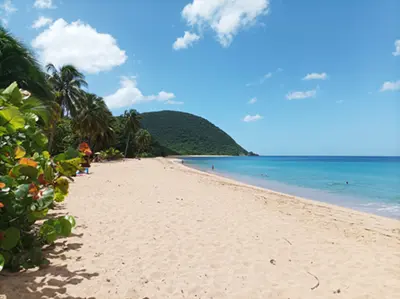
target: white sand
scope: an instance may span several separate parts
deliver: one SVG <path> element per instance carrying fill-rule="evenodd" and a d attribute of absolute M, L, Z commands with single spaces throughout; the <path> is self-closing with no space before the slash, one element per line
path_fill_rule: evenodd
<path fill-rule="evenodd" d="M 0 298 L 76 298 L 148 299 L 181 298 L 241 298 L 245 299 L 260 298 L 391 298 L 400 298 L 400 221 L 388 219 L 268 191 L 196 171 L 164 159 L 145 159 L 94 165 L 90 176 L 76 178 L 64 209 L 55 212 L 75 214 L 78 224 L 74 236 L 56 243 L 66 243 L 49 253 L 52 264 L 48 268 L 10 276 L 0 276 Z"/>

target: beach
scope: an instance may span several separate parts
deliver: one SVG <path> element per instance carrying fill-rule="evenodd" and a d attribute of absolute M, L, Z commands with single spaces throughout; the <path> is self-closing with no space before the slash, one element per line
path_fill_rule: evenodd
<path fill-rule="evenodd" d="M 91 165 L 91 175 L 79 177 L 71 184 L 69 197 L 55 212 L 61 215 L 69 214 L 76 217 L 77 226 L 72 237 L 55 241 L 58 246 L 46 250 L 51 263 L 48 267 L 16 274 L 0 273 L 0 298 L 71 298 L 153 299 L 176 298 L 247 298 L 400 298 L 400 221 L 364 213 L 266 190 L 186 167 L 174 159 L 156 158 Z"/>

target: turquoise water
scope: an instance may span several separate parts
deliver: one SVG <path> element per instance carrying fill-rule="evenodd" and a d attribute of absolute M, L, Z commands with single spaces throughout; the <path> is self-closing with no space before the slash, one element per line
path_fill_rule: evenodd
<path fill-rule="evenodd" d="M 214 172 L 243 182 L 277 191 L 343 206 L 388 217 L 400 219 L 400 157 L 303 157 L 264 157 L 203 157 L 185 158 L 185 163 L 193 167 L 210 172 L 213 164 L 215 168 Z"/>

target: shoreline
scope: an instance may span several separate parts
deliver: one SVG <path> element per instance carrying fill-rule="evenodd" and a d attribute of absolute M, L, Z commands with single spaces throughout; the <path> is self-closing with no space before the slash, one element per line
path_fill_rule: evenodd
<path fill-rule="evenodd" d="M 144 298 L 158 299 L 173 298 L 263 299 L 267 298 L 290 299 L 311 298 L 336 299 L 340 297 L 352 299 L 383 298 L 397 298 L 400 294 L 400 270 L 398 266 L 400 242 L 400 222 L 390 219 L 263 189 L 187 167 L 170 159 L 156 158 L 139 160 L 129 159 L 120 162 L 93 164 L 89 175 L 79 176 L 71 186 L 68 198 L 55 212 L 61 215 L 70 214 L 76 218 L 77 225 L 71 238 L 56 240 L 56 248 L 46 253 L 51 263 L 48 267 L 0 277 L 0 298 L 59 298 L 131 299 Z"/>
<path fill-rule="evenodd" d="M 376 200 L 375 198 L 367 197 L 357 194 L 352 194 L 329 192 L 329 190 L 303 186 L 299 186 L 295 184 L 291 184 L 277 180 L 266 179 L 249 175 L 241 175 L 240 173 L 227 171 L 223 172 L 215 170 L 206 169 L 203 167 L 190 163 L 190 158 L 189 161 L 184 163 L 185 166 L 202 172 L 212 174 L 238 182 L 281 194 L 332 205 L 352 210 L 396 220 L 400 220 L 400 205 L 395 202 L 387 200 Z M 180 161 L 185 160 L 177 158 Z M 210 160 L 210 165 L 213 164 Z"/>
<path fill-rule="evenodd" d="M 342 209 L 350 213 L 358 213 L 364 216 L 372 216 L 397 221 L 399 222 L 399 228 L 400 226 L 400 219 L 392 217 L 385 216 L 367 212 L 335 204 L 299 196 L 286 193 L 274 190 L 264 187 L 257 186 L 250 183 L 243 182 L 216 172 L 210 172 L 185 164 L 180 163 L 182 160 L 178 158 L 167 158 L 180 167 L 184 167 L 198 173 L 211 176 L 217 179 L 225 180 L 232 184 L 236 184 L 239 186 L 250 188 L 260 191 L 265 191 L 269 193 L 274 194 L 285 197 L 289 199 L 294 199 L 299 201 L 303 201 L 309 204 L 313 204 L 319 206 L 327 206 L 334 209 Z"/>

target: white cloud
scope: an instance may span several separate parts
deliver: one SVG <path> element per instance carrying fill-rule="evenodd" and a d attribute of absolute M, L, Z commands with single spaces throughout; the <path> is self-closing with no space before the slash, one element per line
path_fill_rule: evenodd
<path fill-rule="evenodd" d="M 250 99 L 248 102 L 248 104 L 253 104 L 257 102 L 257 98 L 253 97 L 255 98 Z"/>
<path fill-rule="evenodd" d="M 176 105 L 181 105 L 185 103 L 181 101 L 179 101 L 168 100 L 163 103 L 167 104 Z"/>
<path fill-rule="evenodd" d="M 189 26 L 196 27 L 200 30 L 206 28 L 210 28 L 216 33 L 217 39 L 223 47 L 228 47 L 237 33 L 244 28 L 248 27 L 255 24 L 259 16 L 267 14 L 269 5 L 269 0 L 197 0 L 192 0 L 192 3 L 186 5 L 182 11 L 182 15 Z"/>
<path fill-rule="evenodd" d="M 131 105 L 146 102 L 156 101 L 163 102 L 166 104 L 183 104 L 183 102 L 172 101 L 176 96 L 172 93 L 162 91 L 155 95 L 151 95 L 145 96 L 137 86 L 137 80 L 133 77 L 121 77 L 120 88 L 113 94 L 104 97 L 105 101 L 110 108 L 119 108 L 131 106 Z"/>
<path fill-rule="evenodd" d="M 311 73 L 306 75 L 302 80 L 323 80 L 327 79 L 327 75 L 324 71 L 324 73 Z"/>
<path fill-rule="evenodd" d="M 34 5 L 35 8 L 43 9 L 47 9 L 54 8 L 52 1 L 53 0 L 35 0 Z"/>
<path fill-rule="evenodd" d="M 261 77 L 258 81 L 250 83 L 248 83 L 247 82 L 246 87 L 262 84 L 268 79 L 272 77 L 273 74 L 270 72 Z"/>
<path fill-rule="evenodd" d="M 344 100 L 340 100 L 336 101 L 337 104 L 341 104 L 344 103 Z"/>
<path fill-rule="evenodd" d="M 395 51 L 391 53 L 395 56 L 400 56 L 400 39 L 398 40 L 396 40 L 395 43 Z"/>
<path fill-rule="evenodd" d="M 44 27 L 51 24 L 53 20 L 51 18 L 47 18 L 43 16 L 41 16 L 32 24 L 32 28 L 37 29 Z"/>
<path fill-rule="evenodd" d="M 244 122 L 252 122 L 257 121 L 262 119 L 263 117 L 258 114 L 254 115 L 246 115 L 243 119 Z"/>
<path fill-rule="evenodd" d="M 83 71 L 89 73 L 96 73 L 110 70 L 114 67 L 121 65 L 127 60 L 127 56 L 125 52 L 118 47 L 117 42 L 113 36 L 104 33 L 100 33 L 89 25 L 84 23 L 79 20 L 70 24 L 62 19 L 58 19 L 52 25 L 37 36 L 32 42 L 32 46 L 38 50 L 43 63 L 52 63 L 57 66 L 67 64 L 71 64 Z"/>
<path fill-rule="evenodd" d="M 312 98 L 316 96 L 317 91 L 315 88 L 314 90 L 304 91 L 305 92 L 301 91 L 291 92 L 286 95 L 286 98 L 289 100 L 294 100 L 301 99 Z"/>
<path fill-rule="evenodd" d="M 11 0 L 5 0 L 0 6 L 0 19 L 4 26 L 7 26 L 10 16 L 16 12 L 17 10 L 17 9 L 13 4 Z"/>
<path fill-rule="evenodd" d="M 177 38 L 173 45 L 173 49 L 177 50 L 184 49 L 185 49 L 192 45 L 192 44 L 200 39 L 200 36 L 194 33 L 193 33 L 186 31 L 185 32 L 183 37 L 181 37 Z"/>
<path fill-rule="evenodd" d="M 381 92 L 388 91 L 396 91 L 400 90 L 400 80 L 391 82 L 390 81 L 384 82 L 380 90 Z"/>

